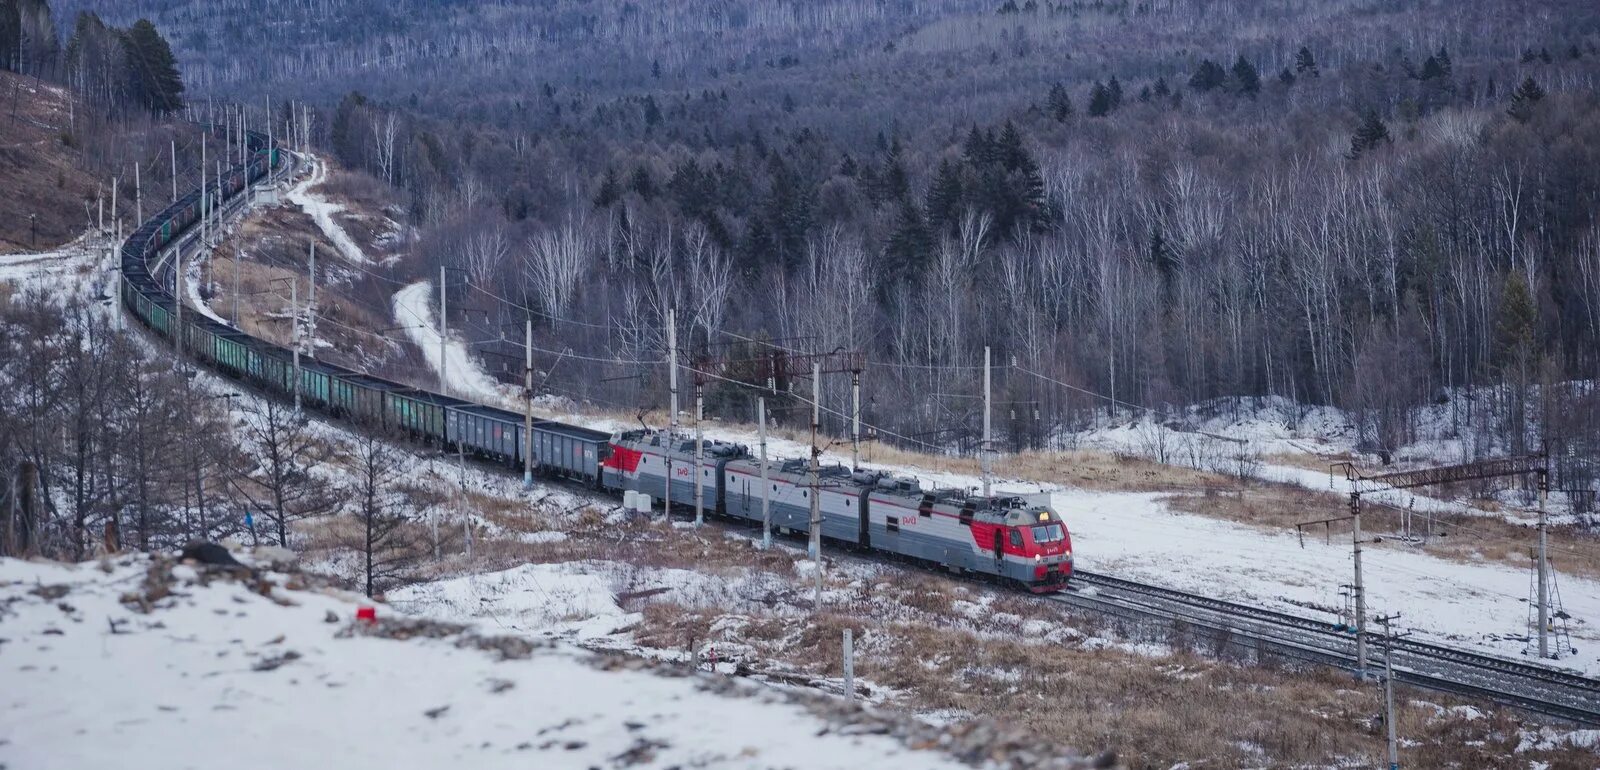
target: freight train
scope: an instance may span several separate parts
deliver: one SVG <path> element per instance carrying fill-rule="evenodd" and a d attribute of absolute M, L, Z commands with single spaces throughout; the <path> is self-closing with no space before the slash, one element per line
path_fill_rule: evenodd
<path fill-rule="evenodd" d="M 528 442 L 523 415 L 412 387 L 293 353 L 194 311 L 179 312 L 175 300 L 181 251 L 202 213 L 202 190 L 194 189 L 141 224 L 121 247 L 121 298 L 128 310 L 153 332 L 174 342 L 184 355 L 225 375 L 337 418 L 400 430 L 422 441 L 519 469 L 532 446 L 528 464 L 542 477 L 569 479 L 609 492 L 633 491 L 647 494 L 667 508 L 683 508 L 695 501 L 697 485 L 708 513 L 756 522 L 763 521 L 763 483 L 772 525 L 781 531 L 805 531 L 809 528 L 811 495 L 817 495 L 824 537 L 841 544 L 1009 582 L 1039 593 L 1064 589 L 1073 569 L 1070 536 L 1059 516 L 1045 502 L 1016 496 L 973 496 L 962 490 L 923 489 L 915 479 L 828 466 L 813 479 L 803 460 L 769 462 L 766 473 L 743 445 L 707 441 L 696 475 L 695 442 L 664 431 L 646 430 L 614 434 L 548 420 L 534 420 Z M 251 185 L 283 168 L 285 154 L 260 133 L 245 132 L 248 161 L 231 168 L 211 185 L 209 208 L 233 206 Z M 206 128 L 227 140 L 219 128 Z"/>

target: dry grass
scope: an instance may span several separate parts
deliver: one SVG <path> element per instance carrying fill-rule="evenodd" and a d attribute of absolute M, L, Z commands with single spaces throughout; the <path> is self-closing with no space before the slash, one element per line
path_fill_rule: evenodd
<path fill-rule="evenodd" d="M 0 190 L 4 190 L 5 201 L 0 206 L 0 254 L 50 249 L 72 240 L 93 222 L 85 207 L 99 196 L 99 181 L 84 170 L 85 160 L 70 134 L 71 108 L 69 97 L 61 88 L 10 72 L 0 71 L 0 103 L 6 112 L 0 120 Z"/>
<path fill-rule="evenodd" d="M 976 715 L 1035 728 L 1041 736 L 1077 746 L 1117 750 L 1128 768 L 1168 768 L 1181 761 L 1205 760 L 1206 766 L 1324 766 L 1352 761 L 1371 766 L 1383 756 L 1383 734 L 1371 717 L 1382 709 L 1377 687 L 1356 685 L 1347 675 L 1322 669 L 1294 670 L 1269 659 L 1259 666 L 1255 652 L 1235 639 L 1188 635 L 1162 626 L 1121 627 L 1121 637 L 1172 651 L 1147 655 L 1106 646 L 1083 631 L 1099 621 L 1070 614 L 1062 605 L 1014 594 L 999 594 L 925 573 L 891 571 L 864 581 L 855 595 L 814 616 L 779 606 L 769 612 L 656 602 L 645 605 L 634 638 L 652 648 L 689 652 L 710 640 L 755 652 L 739 656 L 745 669 L 789 681 L 842 676 L 838 640 L 846 627 L 858 639 L 856 675 L 895 705 L 923 712 Z M 1403 757 L 1412 766 L 1502 767 L 1517 742 L 1518 720 L 1508 712 L 1491 711 L 1489 718 L 1439 717 L 1434 704 L 1447 708 L 1457 703 L 1428 693 L 1402 691 L 1399 730 L 1412 742 Z M 1580 749 L 1519 754 L 1519 759 L 1575 767 L 1594 757 Z"/>
<path fill-rule="evenodd" d="M 1498 562 L 1521 568 L 1531 566 L 1530 549 L 1536 541 L 1535 529 L 1493 516 L 1434 514 L 1432 533 L 1425 546 L 1405 542 L 1400 536 L 1405 531 L 1400 510 L 1369 505 L 1363 507 L 1363 532 L 1379 538 L 1376 547 L 1424 551 L 1430 555 L 1467 563 Z M 1296 523 L 1347 516 L 1349 507 L 1338 497 L 1316 490 L 1271 484 L 1166 497 L 1163 501 L 1175 510 L 1252 525 L 1276 532 L 1292 531 Z M 1590 578 L 1600 578 L 1600 536 L 1573 525 L 1552 526 L 1553 560 L 1560 571 Z M 1350 525 L 1341 522 L 1332 525 L 1331 537 L 1349 539 Z M 1423 515 L 1412 515 L 1412 535 L 1418 536 L 1427 529 Z M 1325 537 L 1325 528 L 1307 529 L 1305 537 Z"/>

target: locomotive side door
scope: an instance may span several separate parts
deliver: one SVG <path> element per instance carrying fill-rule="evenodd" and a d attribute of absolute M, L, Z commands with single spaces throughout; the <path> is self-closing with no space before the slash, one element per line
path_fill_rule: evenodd
<path fill-rule="evenodd" d="M 1001 569 L 1003 562 L 1004 527 L 996 527 L 993 531 L 993 552 L 997 570 Z"/>

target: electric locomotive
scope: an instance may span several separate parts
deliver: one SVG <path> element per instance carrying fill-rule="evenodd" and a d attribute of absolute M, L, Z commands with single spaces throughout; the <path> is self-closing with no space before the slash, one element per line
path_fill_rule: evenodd
<path fill-rule="evenodd" d="M 641 492 L 672 506 L 693 506 L 697 495 L 706 512 L 759 523 L 763 518 L 763 483 L 772 526 L 781 532 L 804 532 L 810 527 L 811 494 L 816 494 L 824 537 L 840 543 L 940 565 L 957 572 L 991 576 L 1041 593 L 1062 590 L 1072 574 L 1071 534 L 1043 496 L 1002 495 L 985 497 L 954 489 L 924 489 L 917 480 L 876 471 L 855 471 L 836 465 L 821 467 L 814 483 L 807 461 L 797 459 L 770 461 L 764 477 L 760 464 L 743 445 L 705 440 L 704 458 L 696 474 L 694 441 L 655 430 L 638 430 L 616 435 L 601 468 L 603 488 Z"/>

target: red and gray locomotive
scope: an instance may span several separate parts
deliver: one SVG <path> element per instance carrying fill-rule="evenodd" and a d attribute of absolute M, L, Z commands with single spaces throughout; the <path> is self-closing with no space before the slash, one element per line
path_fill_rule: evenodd
<path fill-rule="evenodd" d="M 806 460 L 769 461 L 764 482 L 760 460 L 753 458 L 743 445 L 705 440 L 703 460 L 696 475 L 695 442 L 660 431 L 639 429 L 616 436 L 601 466 L 601 485 L 608 489 L 639 492 L 677 508 L 695 504 L 697 481 L 702 505 L 707 512 L 760 523 L 763 517 L 763 487 L 765 483 L 772 526 L 782 532 L 803 532 L 809 530 L 811 494 L 817 494 L 824 538 L 840 543 L 943 566 L 957 572 L 992 576 L 1042 593 L 1064 589 L 1073 569 L 1070 536 L 1058 515 L 1042 500 L 1013 495 L 973 496 L 962 490 L 924 490 L 917 480 L 876 471 L 856 471 L 840 466 L 822 467 L 814 483 Z"/>

